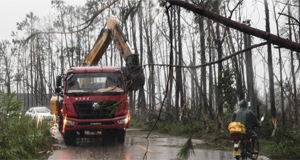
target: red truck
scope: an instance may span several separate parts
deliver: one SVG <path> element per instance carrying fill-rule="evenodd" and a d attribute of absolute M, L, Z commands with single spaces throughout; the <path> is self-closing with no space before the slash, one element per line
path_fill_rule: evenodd
<path fill-rule="evenodd" d="M 62 132 L 64 140 L 67 145 L 73 145 L 76 141 L 75 137 L 83 137 L 85 132 L 85 131 L 96 132 L 102 131 L 103 140 L 109 140 L 117 138 L 118 142 L 124 142 L 125 131 L 128 126 L 130 116 L 128 110 L 127 92 L 125 92 L 125 86 L 123 73 L 120 68 L 112 67 L 71 67 L 64 76 L 63 85 L 64 86 L 61 104 L 58 111 L 59 118 L 59 130 Z M 56 87 L 60 87 L 61 78 L 58 78 L 57 82 L 58 86 Z"/>
<path fill-rule="evenodd" d="M 50 106 L 52 114 L 56 114 L 58 118 L 58 127 L 62 134 L 66 145 L 76 145 L 76 138 L 86 136 L 86 132 L 100 133 L 102 135 L 104 142 L 105 142 L 117 139 L 120 143 L 124 142 L 125 132 L 129 125 L 130 115 L 128 110 L 129 106 L 127 96 L 130 91 L 136 90 L 143 86 L 145 81 L 142 69 L 139 65 L 137 54 L 132 54 L 129 46 L 125 37 L 122 33 L 120 27 L 115 19 L 107 19 L 107 25 L 108 29 L 101 33 L 93 48 L 86 57 L 84 62 L 84 66 L 69 68 L 64 76 L 57 76 L 56 83 L 56 95 L 51 98 Z M 126 62 L 126 67 L 122 68 L 114 67 L 110 67 L 96 66 L 110 43 L 113 39 L 123 58 Z"/>

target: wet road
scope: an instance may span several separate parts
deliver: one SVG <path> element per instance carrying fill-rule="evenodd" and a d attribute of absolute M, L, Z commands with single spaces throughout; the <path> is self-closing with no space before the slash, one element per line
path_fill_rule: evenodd
<path fill-rule="evenodd" d="M 112 144 L 106 145 L 102 143 L 101 139 L 91 139 L 87 138 L 83 139 L 77 139 L 77 146 L 71 147 L 64 145 L 63 139 L 61 135 L 56 128 L 53 128 L 52 131 L 55 137 L 58 141 L 58 144 L 54 144 L 61 148 L 53 152 L 49 158 L 50 160 L 65 159 L 80 159 L 95 160 L 93 159 L 102 160 L 114 160 L 118 159 L 125 160 L 142 160 L 146 151 L 146 133 L 131 129 L 128 130 L 124 144 L 119 144 L 116 142 Z M 185 138 L 169 137 L 165 137 L 161 135 L 156 135 L 152 134 L 149 139 L 149 148 L 146 159 L 149 160 L 178 160 L 177 155 L 179 151 L 181 146 L 185 143 L 186 139 Z M 213 150 L 194 149 L 195 154 L 188 159 L 192 160 L 196 160 L 203 159 L 207 160 L 228 159 L 233 159 L 232 152 L 217 151 Z M 193 145 L 201 145 L 204 141 L 193 139 Z"/>
<path fill-rule="evenodd" d="M 65 146 L 61 135 L 56 128 L 53 128 L 52 131 L 55 137 L 58 141 L 58 144 L 54 144 L 60 148 L 60 150 L 56 150 L 49 158 L 50 160 L 63 159 L 94 159 L 113 160 L 117 159 L 132 160 L 142 160 L 146 151 L 146 133 L 136 130 L 128 129 L 126 137 L 124 144 L 119 144 L 116 142 L 112 144 L 106 145 L 102 143 L 101 139 L 91 139 L 87 138 L 83 139 L 77 139 L 77 146 L 73 147 Z M 155 159 L 159 160 L 180 159 L 176 157 L 181 147 L 185 142 L 186 140 L 185 138 L 165 137 L 161 135 L 151 135 L 149 139 L 149 147 L 147 155 L 145 159 L 151 160 Z M 232 153 L 228 152 L 208 150 L 194 149 L 195 154 L 190 157 L 191 160 L 202 159 L 210 160 L 223 159 L 232 159 Z M 193 139 L 193 145 L 201 145 L 203 142 L 200 140 Z"/>

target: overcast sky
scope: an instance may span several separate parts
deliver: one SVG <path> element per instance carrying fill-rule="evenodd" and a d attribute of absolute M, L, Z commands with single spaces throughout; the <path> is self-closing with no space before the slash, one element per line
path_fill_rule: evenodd
<path fill-rule="evenodd" d="M 17 29 L 17 22 L 21 22 L 21 21 L 25 20 L 25 16 L 31 12 L 33 12 L 37 17 L 41 18 L 48 15 L 53 10 L 51 7 L 51 0 L 0 0 L 0 19 L 1 23 L 0 28 L 0 41 L 5 40 L 11 40 L 11 35 L 12 31 L 16 31 Z M 65 0 L 65 2 L 69 5 L 76 5 L 80 6 L 85 4 L 86 0 Z"/>
<path fill-rule="evenodd" d="M 47 16 L 50 12 L 54 10 L 51 6 L 51 0 L 0 0 L 0 19 L 1 23 L 0 30 L 0 41 L 5 40 L 11 40 L 11 32 L 17 30 L 16 26 L 17 22 L 22 22 L 25 18 L 26 14 L 32 13 L 40 18 Z M 246 7 L 243 7 L 242 9 L 244 13 L 242 18 L 243 20 L 247 19 L 251 19 L 251 26 L 255 28 L 263 29 L 264 23 L 264 11 L 262 2 L 255 0 L 246 0 L 244 2 Z M 81 6 L 85 4 L 86 0 L 63 0 L 69 5 L 79 5 Z M 270 5 L 272 4 L 271 1 L 269 1 Z M 261 3 L 258 6 L 257 3 Z"/>

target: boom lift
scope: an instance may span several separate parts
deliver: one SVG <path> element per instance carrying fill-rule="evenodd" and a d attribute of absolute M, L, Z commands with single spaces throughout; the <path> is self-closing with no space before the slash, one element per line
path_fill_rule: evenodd
<path fill-rule="evenodd" d="M 104 142 L 109 142 L 115 139 L 119 142 L 124 142 L 125 132 L 129 125 L 130 115 L 128 109 L 127 91 L 131 91 L 136 90 L 143 86 L 145 81 L 144 75 L 141 67 L 140 67 L 137 54 L 133 54 L 123 33 L 116 19 L 109 18 L 107 21 L 107 29 L 103 29 L 92 49 L 85 58 L 83 66 L 79 67 L 73 67 L 69 68 L 63 77 L 57 75 L 56 84 L 56 91 L 57 95 L 51 98 L 50 106 L 52 114 L 56 114 L 58 117 L 58 127 L 63 136 L 66 145 L 76 145 L 76 138 L 81 137 L 85 137 L 89 132 L 98 133 L 103 137 Z M 96 66 L 102 57 L 112 40 L 117 47 L 126 63 L 126 67 L 121 68 L 115 67 L 110 67 Z"/>

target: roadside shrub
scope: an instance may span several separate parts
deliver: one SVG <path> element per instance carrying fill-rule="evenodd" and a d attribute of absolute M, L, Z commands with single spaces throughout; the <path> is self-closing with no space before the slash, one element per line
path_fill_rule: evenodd
<path fill-rule="evenodd" d="M 258 135 L 260 139 L 264 139 L 271 140 L 272 138 L 271 136 L 273 131 L 273 127 L 272 122 L 269 118 L 265 118 L 265 120 L 261 123 L 262 125 L 263 126 L 259 128 L 257 134 L 258 132 Z"/>
<path fill-rule="evenodd" d="M 130 121 L 130 127 L 137 128 L 146 129 L 147 127 L 144 121 L 140 120 L 136 118 L 132 118 Z"/>
<path fill-rule="evenodd" d="M 16 114 L 8 116 L 7 114 L 1 114 L 0 117 L 0 159 L 39 159 L 44 158 L 45 154 L 52 146 L 54 140 L 50 131 L 50 126 L 45 122 L 41 124 L 37 127 L 37 122 L 30 117 L 23 115 Z M 0 104 L 0 108 L 2 111 L 6 108 L 13 108 L 9 105 L 13 104 L 16 105 L 15 108 L 20 108 L 22 103 L 18 103 L 21 101 L 16 99 L 16 94 L 11 94 L 13 95 L 6 96 L 2 94 L 1 102 Z M 10 110 L 10 112 L 16 112 L 19 110 Z M 7 104 L 6 106 L 2 104 Z"/>
<path fill-rule="evenodd" d="M 275 150 L 278 155 L 278 157 L 284 157 L 284 155 L 290 155 L 286 158 L 293 159 L 299 159 L 300 157 L 300 132 L 299 134 L 300 130 L 299 126 L 294 128 L 286 132 L 278 131 L 276 132 L 275 137 L 275 143 L 277 144 L 275 148 Z"/>
<path fill-rule="evenodd" d="M 189 125 L 184 123 L 181 121 L 175 121 L 171 122 L 167 121 L 159 121 L 157 124 L 157 128 L 158 128 L 160 133 L 176 135 L 189 135 L 190 131 L 190 127 Z"/>

